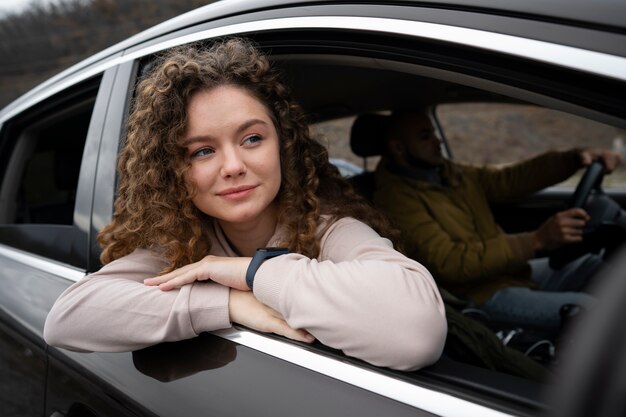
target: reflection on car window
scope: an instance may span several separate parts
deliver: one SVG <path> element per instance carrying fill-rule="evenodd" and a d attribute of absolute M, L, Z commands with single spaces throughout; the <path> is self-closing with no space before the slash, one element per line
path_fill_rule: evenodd
<path fill-rule="evenodd" d="M 87 267 L 88 235 L 84 229 L 85 223 L 79 224 L 75 221 L 77 202 L 81 197 L 79 193 L 79 178 L 84 154 L 101 78 L 95 77 L 31 107 L 3 124 L 0 134 L 0 244 L 16 248 L 80 268 Z M 83 195 L 88 201 L 91 189 L 86 188 Z"/>
<path fill-rule="evenodd" d="M 518 161 L 551 149 L 565 150 L 575 147 L 596 147 L 616 150 L 626 156 L 626 131 L 621 129 L 554 110 L 530 105 L 491 103 L 456 103 L 438 105 L 437 115 L 455 160 L 472 164 L 504 164 Z M 605 188 L 626 186 L 626 167 L 622 166 L 618 171 L 606 177 L 603 183 Z M 582 172 L 559 185 L 575 186 Z"/>
<path fill-rule="evenodd" d="M 21 178 L 19 183 L 6 184 L 3 188 L 2 223 L 71 225 L 73 221 L 74 206 L 79 173 L 86 136 L 93 105 L 93 99 L 85 103 L 81 103 L 73 109 L 65 109 L 61 114 L 50 117 L 40 123 L 34 123 L 15 136 L 19 137 L 9 164 L 7 179 Z"/>
<path fill-rule="evenodd" d="M 15 223 L 72 224 L 77 183 L 84 145 L 88 120 L 83 117 L 80 121 L 83 126 L 74 125 L 62 134 L 63 140 L 58 140 L 50 135 L 42 135 L 37 142 L 36 146 L 26 165 L 18 196 L 18 208 Z"/>

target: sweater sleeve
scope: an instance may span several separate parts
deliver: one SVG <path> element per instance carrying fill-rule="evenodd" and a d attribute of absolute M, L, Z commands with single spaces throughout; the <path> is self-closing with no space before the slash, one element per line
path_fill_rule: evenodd
<path fill-rule="evenodd" d="M 432 277 L 423 266 L 394 250 L 390 241 L 381 237 L 366 225 L 353 219 L 344 218 L 331 225 L 322 238 L 319 259 L 311 259 L 298 254 L 290 254 L 268 260 L 261 265 L 255 278 L 254 292 L 258 299 L 280 312 L 292 328 L 305 328 L 323 343 L 375 365 L 404 370 L 413 370 L 434 363 L 442 352 L 447 328 L 443 303 Z"/>
<path fill-rule="evenodd" d="M 184 286 L 180 289 L 164 292 L 157 287 L 145 286 L 142 280 L 158 275 L 164 264 L 157 254 L 144 249 L 138 249 L 132 253 L 108 264 L 99 271 L 84 278 L 62 293 L 49 313 L 44 328 L 44 338 L 48 344 L 73 350 L 110 352 L 134 350 L 165 341 L 173 341 L 191 338 L 204 331 L 230 327 L 228 308 L 229 289 L 218 284 L 201 282 Z"/>

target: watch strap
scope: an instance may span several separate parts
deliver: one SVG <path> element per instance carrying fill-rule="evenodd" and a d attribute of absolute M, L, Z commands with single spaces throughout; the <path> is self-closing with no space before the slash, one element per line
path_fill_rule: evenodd
<path fill-rule="evenodd" d="M 274 247 L 266 247 L 257 249 L 247 269 L 246 274 L 246 283 L 252 291 L 255 275 L 258 269 L 263 262 L 268 259 L 289 253 L 288 248 Z"/>

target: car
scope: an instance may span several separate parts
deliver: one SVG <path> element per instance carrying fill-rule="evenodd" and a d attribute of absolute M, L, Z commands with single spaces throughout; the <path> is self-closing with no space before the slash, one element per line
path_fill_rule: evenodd
<path fill-rule="evenodd" d="M 410 373 L 372 366 L 322 344 L 309 345 L 237 326 L 182 341 L 164 343 L 134 352 L 108 353 L 71 351 L 46 345 L 43 336 L 44 321 L 57 297 L 72 284 L 100 267 L 97 232 L 111 220 L 116 192 L 116 161 L 137 79 L 159 52 L 184 44 L 244 35 L 254 41 L 281 71 L 309 117 L 312 130 L 328 148 L 330 157 L 357 165 L 355 178 L 373 171 L 378 152 L 354 153 L 349 143 L 352 124 L 360 114 L 386 114 L 396 108 L 430 105 L 448 157 L 472 163 L 507 163 L 547 147 L 602 146 L 622 151 L 626 134 L 626 4 L 618 1 L 525 1 L 465 0 L 400 1 L 224 0 L 191 11 L 130 38 L 91 57 L 39 85 L 0 111 L 0 413 L 4 416 L 194 416 L 199 415 L 456 416 L 609 415 L 624 411 L 624 332 L 622 328 L 625 262 L 616 261 L 605 272 L 599 294 L 608 294 L 600 306 L 572 323 L 568 346 L 549 359 L 559 371 L 549 380 L 538 382 L 486 369 L 443 355 L 436 364 Z M 506 230 L 526 230 L 567 204 L 574 191 L 575 180 L 493 209 Z M 606 180 L 602 190 L 619 214 L 626 205 L 626 181 L 619 171 Z"/>

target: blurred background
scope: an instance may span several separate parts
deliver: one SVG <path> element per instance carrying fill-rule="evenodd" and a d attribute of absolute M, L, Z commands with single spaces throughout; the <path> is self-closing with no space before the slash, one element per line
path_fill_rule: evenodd
<path fill-rule="evenodd" d="M 145 29 L 189 10 L 214 2 L 216 0 L 0 0 L 0 109 L 22 94 L 41 82 L 85 58 Z"/>

